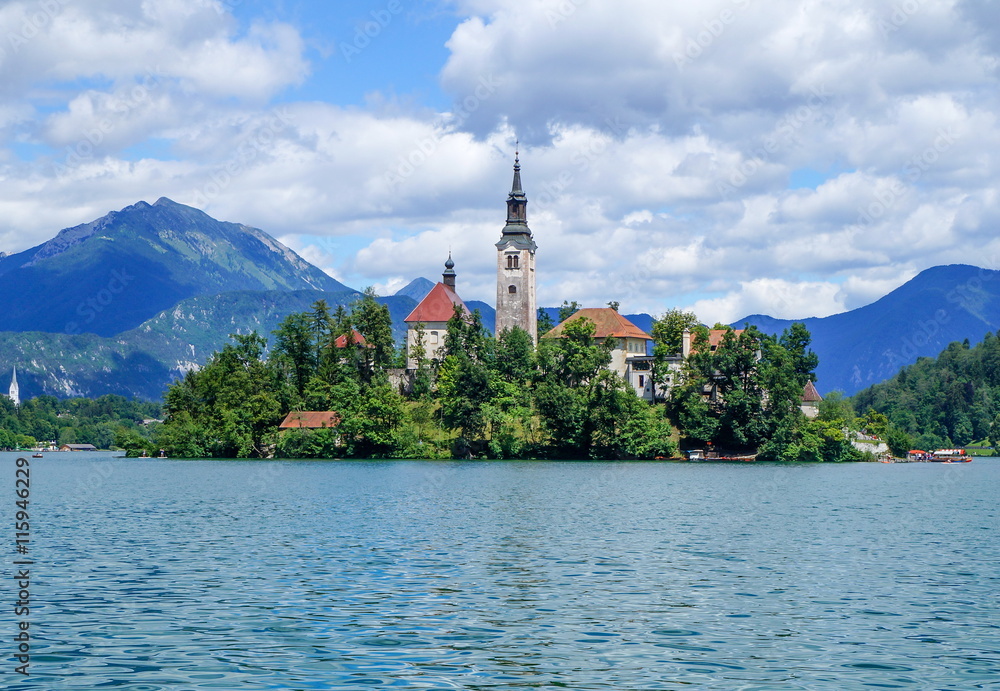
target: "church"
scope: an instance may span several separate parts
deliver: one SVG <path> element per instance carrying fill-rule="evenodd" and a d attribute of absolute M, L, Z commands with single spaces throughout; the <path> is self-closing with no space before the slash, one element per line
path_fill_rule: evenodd
<path fill-rule="evenodd" d="M 497 244 L 497 286 L 495 334 L 518 326 L 531 335 L 533 342 L 537 342 L 537 308 L 535 278 L 535 254 L 537 247 L 527 223 L 527 198 L 521 183 L 519 156 L 515 154 L 512 188 L 507 200 L 507 220 Z M 467 316 L 470 312 L 456 290 L 455 264 L 450 253 L 441 279 L 404 320 L 407 325 L 407 370 L 415 369 L 420 358 L 417 346 L 419 328 L 423 329 L 423 357 L 429 360 L 441 359 L 447 325 L 457 305 Z"/>
<path fill-rule="evenodd" d="M 13 369 L 11 384 L 10 384 L 8 396 L 16 406 L 20 406 L 19 388 L 16 373 L 16 365 Z"/>

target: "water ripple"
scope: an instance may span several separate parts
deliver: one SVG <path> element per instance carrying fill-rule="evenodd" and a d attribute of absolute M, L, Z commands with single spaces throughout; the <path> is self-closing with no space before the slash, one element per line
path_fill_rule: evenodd
<path fill-rule="evenodd" d="M 34 534 L 32 686 L 14 681 L 5 688 L 166 690 L 411 688 L 416 689 L 680 689 L 989 688 L 1000 676 L 998 519 L 992 489 L 1000 480 L 1000 464 L 976 461 L 944 480 L 938 467 L 808 466 L 702 466 L 613 463 L 524 463 L 152 461 L 126 464 L 95 455 L 86 460 L 48 458 L 33 465 Z M 101 477 L 99 497 L 79 490 L 93 476 Z"/>

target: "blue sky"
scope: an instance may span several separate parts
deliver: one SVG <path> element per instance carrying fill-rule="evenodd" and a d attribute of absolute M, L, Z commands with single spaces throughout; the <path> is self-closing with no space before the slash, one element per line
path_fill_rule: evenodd
<path fill-rule="evenodd" d="M 19 251 L 125 205 L 166 196 L 225 219 L 260 227 L 347 284 L 391 292 L 418 275 L 437 279 L 449 249 L 454 253 L 463 297 L 493 301 L 494 244 L 502 227 L 515 139 L 519 139 L 530 222 L 539 245 L 539 300 L 553 306 L 570 299 L 596 307 L 617 299 L 626 312 L 690 308 L 710 324 L 760 312 L 788 318 L 826 315 L 867 304 L 930 266 L 953 262 L 1000 268 L 999 195 L 1000 10 L 990 0 L 703 0 L 426 0 L 342 1 L 186 0 L 11 0 L 0 9 L 0 251 Z"/>

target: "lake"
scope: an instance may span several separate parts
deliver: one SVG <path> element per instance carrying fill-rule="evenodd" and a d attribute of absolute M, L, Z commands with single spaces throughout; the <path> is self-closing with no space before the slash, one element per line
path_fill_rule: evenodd
<path fill-rule="evenodd" d="M 968 464 L 722 464 L 567 462 L 426 462 L 125 460 L 98 453 L 53 453 L 31 461 L 31 679 L 14 673 L 16 581 L 3 579 L 3 688 L 175 690 L 408 688 L 413 689 L 977 689 L 1000 685 L 1000 550 L 998 506 L 1000 459 L 978 459 Z M 0 454 L 7 489 L 3 523 L 13 555 L 15 454 Z"/>

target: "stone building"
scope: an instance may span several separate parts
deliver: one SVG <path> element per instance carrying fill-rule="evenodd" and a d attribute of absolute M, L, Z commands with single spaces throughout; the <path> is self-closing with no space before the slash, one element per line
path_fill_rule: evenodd
<path fill-rule="evenodd" d="M 423 357 L 430 359 L 443 359 L 444 338 L 447 332 L 447 324 L 453 315 L 455 306 L 459 306 L 466 317 L 471 317 L 471 313 L 456 292 L 456 274 L 454 270 L 454 262 L 449 254 L 442 277 L 442 281 L 438 282 L 405 319 L 407 326 L 407 370 L 416 370 L 421 355 L 417 347 L 418 329 L 423 327 Z"/>
<path fill-rule="evenodd" d="M 535 282 L 535 253 L 537 248 L 526 220 L 527 199 L 521 184 L 519 159 L 516 154 L 512 188 L 507 200 L 507 219 L 500 241 L 496 243 L 497 253 L 497 286 L 495 334 L 499 335 L 502 331 L 517 326 L 529 333 L 533 341 L 537 343 L 537 308 Z"/>
<path fill-rule="evenodd" d="M 541 337 L 546 338 L 561 338 L 567 324 L 582 319 L 587 319 L 595 325 L 594 339 L 602 344 L 609 339 L 614 339 L 614 348 L 611 353 L 611 360 L 608 369 L 622 376 L 629 384 L 637 395 L 647 400 L 652 400 L 655 392 L 650 364 L 651 358 L 647 354 L 653 338 L 612 308 L 582 308 Z"/>

